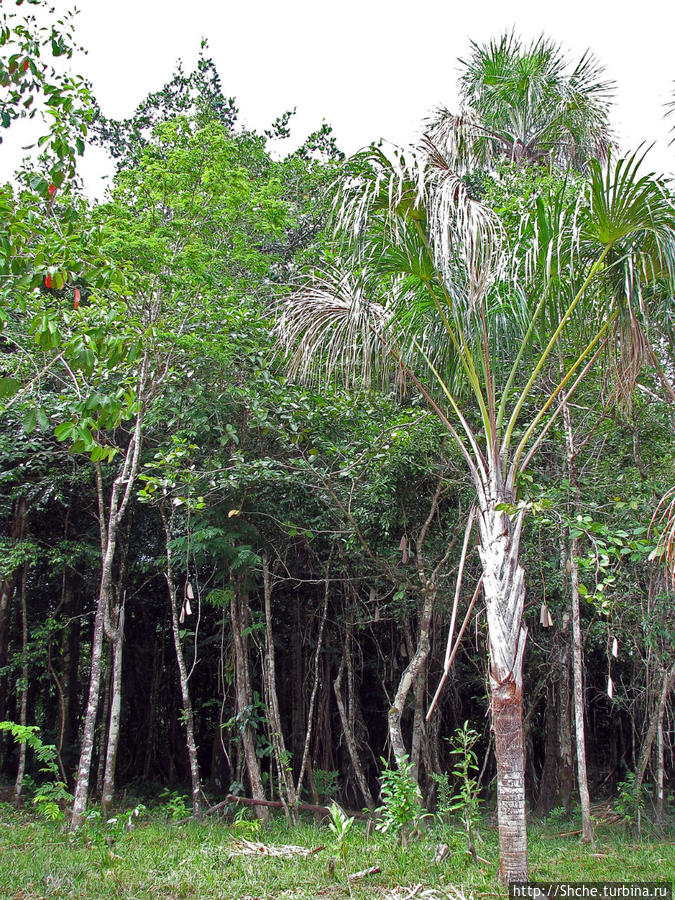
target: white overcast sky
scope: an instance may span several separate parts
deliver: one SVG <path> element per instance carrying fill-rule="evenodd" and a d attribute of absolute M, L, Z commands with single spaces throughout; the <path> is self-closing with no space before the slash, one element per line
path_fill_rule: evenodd
<path fill-rule="evenodd" d="M 340 147 L 349 153 L 380 137 L 402 144 L 412 139 L 423 117 L 436 105 L 456 106 L 457 58 L 468 53 L 470 39 L 482 43 L 512 27 L 527 40 L 544 33 L 560 43 L 574 62 L 589 47 L 606 67 L 606 74 L 617 81 L 617 100 L 613 120 L 623 150 L 636 148 L 641 141 L 658 142 L 650 158 L 652 168 L 669 173 L 675 171 L 675 146 L 667 148 L 668 124 L 663 121 L 664 105 L 673 90 L 675 78 L 675 3 L 650 0 L 628 4 L 574 0 L 552 3 L 541 0 L 470 0 L 438 2 L 434 0 L 333 0 L 240 0 L 80 0 L 77 35 L 89 54 L 76 62 L 76 68 L 90 78 L 102 107 L 107 116 L 128 117 L 149 91 L 158 89 L 170 78 L 179 57 L 188 71 L 195 65 L 202 36 L 208 38 L 211 54 L 221 75 L 225 95 L 236 97 L 242 123 L 261 130 L 288 108 L 298 107 L 293 129 L 298 141 L 325 120 L 332 125 Z M 101 163 L 90 153 L 86 179 L 100 182 Z"/>

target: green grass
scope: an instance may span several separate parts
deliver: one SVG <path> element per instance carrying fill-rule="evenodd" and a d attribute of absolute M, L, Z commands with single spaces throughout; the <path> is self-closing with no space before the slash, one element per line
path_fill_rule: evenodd
<path fill-rule="evenodd" d="M 277 819 L 266 833 L 248 833 L 249 838 L 276 847 L 291 844 L 312 849 L 324 847 L 308 857 L 277 858 L 261 854 L 250 856 L 235 853 L 235 841 L 247 834 L 247 829 L 217 822 L 176 825 L 147 814 L 130 833 L 97 825 L 70 836 L 61 826 L 45 822 L 34 815 L 5 806 L 0 809 L 0 897 L 7 900 L 180 900 L 207 900 L 243 898 L 348 898 L 339 858 L 332 875 L 329 864 L 334 851 L 333 838 L 326 825 L 302 824 L 293 830 Z M 482 828 L 478 853 L 489 862 L 476 867 L 466 855 L 463 834 L 448 827 L 433 827 L 402 852 L 391 837 L 374 832 L 368 840 L 362 825 L 358 825 L 350 842 L 347 859 L 350 873 L 379 865 L 381 873 L 351 884 L 354 898 L 386 898 L 396 887 L 420 885 L 442 891 L 456 885 L 475 897 L 506 897 L 506 891 L 496 878 L 498 855 L 495 829 Z M 538 825 L 530 827 L 530 879 L 542 881 L 672 881 L 675 877 L 675 847 L 663 837 L 637 842 L 616 826 L 599 830 L 597 843 L 592 850 L 580 844 L 577 837 L 555 837 L 554 830 Z M 442 842 L 451 848 L 443 862 L 434 863 L 434 850 Z"/>

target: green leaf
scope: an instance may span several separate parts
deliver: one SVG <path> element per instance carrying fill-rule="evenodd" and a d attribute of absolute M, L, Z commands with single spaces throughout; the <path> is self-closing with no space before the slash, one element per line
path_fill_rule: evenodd
<path fill-rule="evenodd" d="M 23 421 L 23 429 L 26 434 L 30 434 L 37 428 L 37 414 L 35 409 L 31 408 L 25 413 Z"/>
<path fill-rule="evenodd" d="M 9 397 L 17 393 L 21 385 L 19 381 L 12 377 L 6 376 L 4 377 L 0 377 L 0 398 L 5 397 Z"/>

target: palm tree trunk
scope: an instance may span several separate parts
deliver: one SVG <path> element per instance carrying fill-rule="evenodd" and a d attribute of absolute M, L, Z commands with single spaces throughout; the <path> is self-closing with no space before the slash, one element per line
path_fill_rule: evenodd
<path fill-rule="evenodd" d="M 520 512 L 513 523 L 503 511 L 494 507 L 509 500 L 501 489 L 493 493 L 493 501 L 487 509 L 482 509 L 478 520 L 481 537 L 479 551 L 483 568 L 483 586 L 486 603 L 490 660 L 491 706 L 497 768 L 497 790 L 500 855 L 500 877 L 505 882 L 527 880 L 527 842 L 525 796 L 522 667 L 527 631 L 522 624 L 525 591 L 523 570 L 518 561 L 523 516 Z"/>

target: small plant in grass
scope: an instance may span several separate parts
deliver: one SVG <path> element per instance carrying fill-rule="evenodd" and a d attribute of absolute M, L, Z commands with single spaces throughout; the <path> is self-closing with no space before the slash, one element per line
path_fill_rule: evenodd
<path fill-rule="evenodd" d="M 551 828 L 555 829 L 562 828 L 566 822 L 568 822 L 570 818 L 570 813 L 562 805 L 551 809 L 546 818 L 547 825 Z"/>
<path fill-rule="evenodd" d="M 435 818 L 439 824 L 448 824 L 453 812 L 451 805 L 453 801 L 453 794 L 449 782 L 449 777 L 447 773 L 438 773 L 434 772 L 430 774 L 437 787 L 436 807 Z"/>
<path fill-rule="evenodd" d="M 352 896 L 351 885 L 347 863 L 347 859 L 350 843 L 349 839 L 354 823 L 354 817 L 348 817 L 338 804 L 333 802 L 329 808 L 329 828 L 333 835 L 336 847 L 337 855 L 341 858 L 344 871 L 346 884 L 350 897 Z"/>
<path fill-rule="evenodd" d="M 641 836 L 642 823 L 648 791 L 645 785 L 636 783 L 635 773 L 628 771 L 625 779 L 617 784 L 617 797 L 614 803 L 615 810 L 622 818 L 623 823 L 634 831 L 637 836 Z"/>
<path fill-rule="evenodd" d="M 236 814 L 232 825 L 233 831 L 241 838 L 248 840 L 254 840 L 258 838 L 262 828 L 262 822 L 257 819 L 250 819 L 246 810 L 240 809 Z"/>
<path fill-rule="evenodd" d="M 452 747 L 451 752 L 457 760 L 453 769 L 453 774 L 458 782 L 458 788 L 451 800 L 447 810 L 459 812 L 463 820 L 467 836 L 468 850 L 475 862 L 478 861 L 475 845 L 474 834 L 478 824 L 480 798 L 478 794 L 478 784 L 475 774 L 478 770 L 478 762 L 474 747 L 480 736 L 474 729 L 470 728 L 466 720 L 462 727 L 456 729 L 450 741 Z"/>
<path fill-rule="evenodd" d="M 410 836 L 418 830 L 424 817 L 421 793 L 412 773 L 413 766 L 407 756 L 403 756 L 398 769 L 389 769 L 384 758 L 380 758 L 385 766 L 380 776 L 382 804 L 376 811 L 380 818 L 375 827 L 379 831 L 383 833 L 390 831 L 396 834 L 399 844 L 406 848 Z"/>
<path fill-rule="evenodd" d="M 190 815 L 190 810 L 188 798 L 184 795 L 176 791 L 170 791 L 167 787 L 159 794 L 159 799 L 163 801 L 163 806 L 167 819 L 177 821 L 186 818 Z"/>

